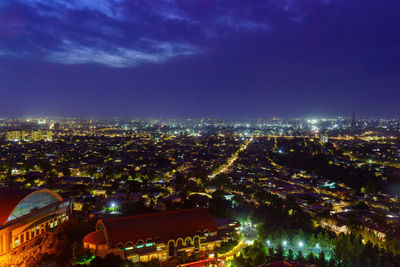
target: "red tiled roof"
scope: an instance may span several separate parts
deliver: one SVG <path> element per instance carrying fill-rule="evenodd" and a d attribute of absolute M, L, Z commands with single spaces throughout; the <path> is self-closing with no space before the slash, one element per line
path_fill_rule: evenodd
<path fill-rule="evenodd" d="M 111 248 L 116 246 L 119 243 L 127 244 L 125 242 L 132 241 L 134 245 L 138 240 L 142 240 L 145 242 L 147 238 L 152 238 L 153 242 L 158 236 L 162 241 L 166 243 L 171 239 L 176 240 L 179 238 L 192 237 L 196 236 L 196 231 L 200 230 L 202 232 L 206 229 L 210 232 L 217 232 L 217 227 L 213 218 L 207 210 L 202 208 L 196 208 L 194 209 L 187 209 L 148 214 L 135 216 L 120 217 L 109 219 L 105 219 L 97 221 L 97 227 L 102 224 L 104 227 L 107 234 L 108 243 Z"/>
<path fill-rule="evenodd" d="M 8 218 L 16 206 L 26 197 L 34 191 L 30 190 L 22 189 L 17 189 L 1 188 L 0 191 L 0 225 L 5 224 Z"/>
<path fill-rule="evenodd" d="M 85 243 L 96 244 L 94 245 L 106 244 L 106 241 L 103 232 L 98 230 L 99 231 L 95 231 L 85 236 L 83 240 Z"/>

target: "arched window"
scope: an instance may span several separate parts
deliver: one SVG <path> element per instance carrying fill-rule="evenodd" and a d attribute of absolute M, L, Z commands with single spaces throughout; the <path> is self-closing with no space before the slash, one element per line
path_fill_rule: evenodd
<path fill-rule="evenodd" d="M 136 244 L 136 248 L 143 248 L 145 245 L 144 241 L 142 240 L 138 240 Z"/>
<path fill-rule="evenodd" d="M 168 255 L 171 257 L 175 256 L 175 242 L 172 240 L 171 239 L 168 243 Z"/>
<path fill-rule="evenodd" d="M 187 237 L 185 240 L 186 246 L 193 244 L 192 243 L 191 237 Z"/>
<path fill-rule="evenodd" d="M 193 239 L 193 244 L 197 250 L 200 246 L 200 237 L 199 236 L 195 236 Z"/>
<path fill-rule="evenodd" d="M 126 241 L 125 247 L 128 249 L 133 249 L 133 242 L 132 241 L 128 241 L 127 243 Z"/>
<path fill-rule="evenodd" d="M 118 249 L 120 250 L 124 250 L 124 245 L 122 243 L 118 243 L 117 246 Z"/>
<path fill-rule="evenodd" d="M 176 245 L 178 248 L 183 247 L 183 239 L 181 238 L 179 238 L 176 243 Z"/>

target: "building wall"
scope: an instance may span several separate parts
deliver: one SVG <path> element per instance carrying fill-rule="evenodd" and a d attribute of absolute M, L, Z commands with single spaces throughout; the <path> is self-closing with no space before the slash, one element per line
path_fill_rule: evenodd
<path fill-rule="evenodd" d="M 63 222 L 69 219 L 71 208 L 71 204 L 65 205 L 66 202 L 47 208 L 45 208 L 36 214 L 32 213 L 24 218 L 18 218 L 15 220 L 4 226 L 0 226 L 0 255 L 5 253 L 25 243 L 30 241 L 43 233 L 46 229 L 50 229 L 56 227 Z"/>
<path fill-rule="evenodd" d="M 207 241 L 207 236 L 197 236 L 199 241 L 198 245 L 194 243 L 195 237 L 178 238 L 177 240 L 169 240 L 168 243 L 153 244 L 152 246 L 153 250 L 144 248 L 137 248 L 137 244 L 133 245 L 133 249 L 126 250 L 122 250 L 117 248 L 111 248 L 107 245 L 97 245 L 86 243 L 84 243 L 84 248 L 88 249 L 95 255 L 104 258 L 108 254 L 112 254 L 121 256 L 121 258 L 128 259 L 134 262 L 145 262 L 149 261 L 154 258 L 156 258 L 160 260 L 164 260 L 171 256 L 179 256 L 179 254 L 184 252 L 190 255 L 195 252 L 211 252 L 214 250 L 217 241 Z M 173 246 L 173 255 L 169 255 L 170 253 L 170 246 Z"/>

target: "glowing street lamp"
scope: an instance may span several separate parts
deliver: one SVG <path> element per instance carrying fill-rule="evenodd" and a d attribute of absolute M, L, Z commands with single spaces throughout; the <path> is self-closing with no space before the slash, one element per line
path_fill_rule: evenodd
<path fill-rule="evenodd" d="M 300 242 L 299 240 L 298 245 L 301 249 L 304 245 L 305 244 L 301 241 Z"/>
<path fill-rule="evenodd" d="M 287 241 L 285 239 L 283 242 L 283 246 L 286 246 L 287 245 Z"/>

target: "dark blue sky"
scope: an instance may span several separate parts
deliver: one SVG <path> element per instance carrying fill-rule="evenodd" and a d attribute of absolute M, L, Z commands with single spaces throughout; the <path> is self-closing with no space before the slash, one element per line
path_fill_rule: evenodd
<path fill-rule="evenodd" d="M 361 116 L 400 117 L 400 1 L 396 0 L 230 0 L 0 0 L 0 116 L 41 115 L 76 116 L 107 116 L 220 117 L 294 117 L 316 115 L 350 115 L 354 109 Z"/>

